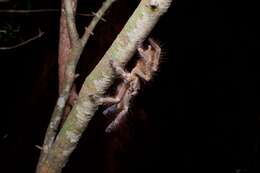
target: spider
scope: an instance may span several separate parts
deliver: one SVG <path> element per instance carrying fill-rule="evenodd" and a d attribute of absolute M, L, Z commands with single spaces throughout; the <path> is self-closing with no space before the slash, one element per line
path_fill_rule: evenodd
<path fill-rule="evenodd" d="M 151 38 L 148 39 L 149 43 L 147 49 L 142 48 L 142 46 L 138 47 L 138 52 L 140 56 L 135 65 L 133 69 L 129 72 L 123 69 L 119 64 L 112 60 L 109 61 L 111 66 L 114 71 L 122 80 L 118 85 L 115 93 L 117 93 L 112 97 L 104 97 L 90 96 L 94 101 L 100 105 L 111 105 L 103 111 L 103 115 L 111 114 L 115 114 L 115 118 L 106 128 L 105 132 L 109 133 L 118 128 L 125 117 L 133 100 L 138 93 L 140 89 L 141 85 L 141 80 L 148 82 L 151 80 L 154 74 L 158 70 L 161 51 L 161 47 Z"/>

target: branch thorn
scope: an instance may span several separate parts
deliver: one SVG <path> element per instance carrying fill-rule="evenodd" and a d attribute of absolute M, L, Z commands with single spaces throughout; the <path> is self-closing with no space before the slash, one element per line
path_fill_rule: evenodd
<path fill-rule="evenodd" d="M 93 15 L 97 17 L 101 20 L 105 22 L 107 21 L 101 16 L 97 13 L 93 12 L 92 13 Z"/>
<path fill-rule="evenodd" d="M 91 34 L 89 35 L 94 35 L 94 33 L 87 27 L 85 27 L 85 30 L 89 33 Z"/>
<path fill-rule="evenodd" d="M 42 151 L 43 149 L 43 147 L 38 145 L 35 145 L 36 148 Z"/>

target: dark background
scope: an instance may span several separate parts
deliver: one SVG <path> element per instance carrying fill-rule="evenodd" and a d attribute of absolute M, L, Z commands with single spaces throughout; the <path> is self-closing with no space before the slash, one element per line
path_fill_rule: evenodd
<path fill-rule="evenodd" d="M 64 170 L 65 173 L 84 172 L 107 173 L 133 173 L 154 171 L 159 172 L 169 172 L 188 173 L 192 172 L 223 173 L 253 173 L 260 172 L 259 149 L 260 132 L 259 125 L 260 102 L 259 47 L 259 10 L 257 5 L 250 2 L 205 0 L 175 0 L 172 6 L 156 26 L 150 36 L 160 41 L 163 51 L 163 59 L 160 70 L 153 80 L 139 96 L 126 124 L 118 133 L 108 135 L 103 132 L 109 120 L 105 117 L 97 113 Z M 0 46 L 10 46 L 37 35 L 39 28 L 46 33 L 43 37 L 26 45 L 10 50 L 0 50 L 1 70 L 1 90 L 0 143 L 0 172 L 7 173 L 16 173 L 20 172 L 33 173 L 37 162 L 39 151 L 35 146 L 42 143 L 44 135 L 57 95 L 57 60 L 59 13 L 55 12 L 24 14 L 0 13 L 0 29 L 8 30 L 8 34 L 0 33 Z M 86 47 L 79 64 L 78 71 L 81 75 L 77 81 L 78 88 L 97 60 L 102 56 L 137 5 L 138 1 L 123 0 L 117 2 L 106 15 L 107 22 L 100 23 L 96 29 L 95 34 Z M 59 8 L 60 4 L 53 0 L 37 1 L 18 1 L 12 0 L 6 3 L 0 2 L 0 9 L 42 9 Z M 79 12 L 85 12 L 95 11 L 101 4 L 93 1 L 79 1 Z M 90 19 L 85 17 L 77 17 L 79 32 Z"/>

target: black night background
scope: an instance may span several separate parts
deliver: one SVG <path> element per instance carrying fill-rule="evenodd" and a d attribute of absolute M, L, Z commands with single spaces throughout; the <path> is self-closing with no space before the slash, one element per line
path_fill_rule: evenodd
<path fill-rule="evenodd" d="M 183 0 L 174 0 L 170 9 L 161 19 L 150 35 L 161 43 L 163 53 L 161 67 L 154 79 L 142 92 L 138 97 L 125 129 L 114 135 L 105 134 L 104 129 L 108 119 L 100 114 L 96 114 L 64 169 L 63 173 L 79 173 L 83 172 L 102 173 L 117 173 L 162 172 L 185 173 L 197 172 L 214 173 L 260 173 L 260 157 L 259 153 L 260 141 L 260 92 L 259 29 L 258 22 L 259 10 L 257 5 L 249 1 Z M 57 59 L 58 53 L 59 12 L 50 12 L 17 14 L 13 13 L 0 13 L 0 30 L 8 30 L 9 34 L 0 33 L 0 47 L 10 46 L 37 35 L 39 28 L 45 33 L 43 37 L 27 44 L 11 50 L 0 50 L 1 72 L 0 158 L 0 173 L 34 172 L 40 150 L 34 145 L 41 145 L 50 116 L 57 97 L 58 83 Z M 85 49 L 78 66 L 79 77 L 76 82 L 79 90 L 85 77 L 105 52 L 121 29 L 139 2 L 135 0 L 118 0 L 108 12 L 105 17 L 107 21 L 99 24 Z M 59 1 L 11 0 L 7 2 L 0 2 L 0 9 L 60 9 Z M 89 12 L 97 10 L 101 2 L 92 0 L 86 1 L 79 0 L 78 12 Z M 79 33 L 92 18 L 79 16 L 77 20 Z"/>

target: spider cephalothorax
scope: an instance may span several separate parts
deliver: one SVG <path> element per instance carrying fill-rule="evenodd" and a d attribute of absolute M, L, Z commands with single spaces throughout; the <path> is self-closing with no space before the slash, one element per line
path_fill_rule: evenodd
<path fill-rule="evenodd" d="M 158 44 L 154 42 L 151 38 L 148 39 L 149 43 L 147 49 L 140 47 L 137 49 L 140 56 L 132 70 L 128 72 L 122 68 L 119 64 L 112 60 L 110 60 L 111 67 L 112 67 L 116 74 L 118 74 L 123 81 L 117 85 L 116 94 L 112 97 L 95 97 L 94 99 L 92 95 L 93 100 L 101 105 L 111 105 L 103 111 L 103 114 L 115 114 L 116 118 L 110 123 L 106 129 L 106 132 L 110 132 L 117 128 L 124 119 L 129 109 L 130 104 L 133 99 L 138 93 L 141 86 L 141 81 L 139 80 L 143 80 L 148 83 L 152 78 L 154 74 L 158 69 L 161 52 L 161 49 Z"/>

